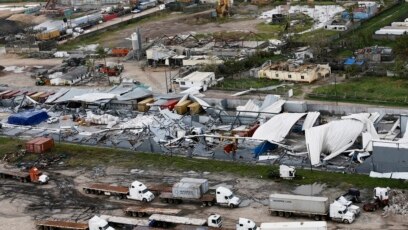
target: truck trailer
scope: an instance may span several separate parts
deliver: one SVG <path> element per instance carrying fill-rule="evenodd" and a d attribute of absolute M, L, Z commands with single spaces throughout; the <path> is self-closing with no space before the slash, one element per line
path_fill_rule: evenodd
<path fill-rule="evenodd" d="M 281 222 L 265 223 L 261 223 L 259 227 L 257 226 L 255 222 L 249 219 L 241 218 L 239 218 L 239 220 L 236 226 L 236 230 L 246 230 L 250 229 L 255 230 L 327 230 L 327 222 L 325 221 L 318 221 L 298 222 Z"/>
<path fill-rule="evenodd" d="M 95 184 L 91 184 L 83 187 L 83 191 L 88 194 L 102 195 L 113 196 L 117 197 L 119 199 L 131 199 L 146 202 L 152 202 L 155 197 L 153 193 L 148 190 L 146 186 L 142 183 L 138 181 L 133 181 L 129 187 L 112 185 L 100 183 Z"/>
<path fill-rule="evenodd" d="M 293 215 L 305 215 L 313 218 L 317 221 L 323 219 L 327 219 L 329 218 L 333 220 L 349 224 L 355 220 L 355 214 L 349 211 L 347 207 L 338 202 L 334 202 L 330 205 L 327 197 L 303 196 L 299 195 L 279 194 L 271 194 L 269 198 L 269 210 L 270 214 L 280 216 L 290 217 Z"/>
<path fill-rule="evenodd" d="M 215 194 L 209 193 L 208 180 L 204 179 L 188 178 L 183 178 L 179 182 L 174 184 L 172 188 L 172 192 L 162 192 L 159 197 L 162 202 L 169 203 L 173 203 L 177 204 L 184 201 L 197 202 L 201 202 L 205 206 L 211 206 L 215 204 L 224 205 L 233 208 L 238 207 L 241 201 L 238 197 L 236 197 L 230 189 L 223 187 L 218 187 L 215 192 Z"/>
<path fill-rule="evenodd" d="M 154 214 L 158 214 L 175 215 L 179 214 L 181 211 L 181 209 L 177 209 L 161 208 L 143 207 L 131 206 L 123 209 L 124 213 L 129 216 L 138 217 L 142 217 Z"/>
<path fill-rule="evenodd" d="M 115 230 L 114 228 L 110 227 L 108 222 L 104 219 L 100 217 L 96 216 L 94 216 L 87 222 L 89 223 L 61 220 L 47 220 L 37 221 L 36 224 L 36 228 L 40 230 L 46 230 L 50 229 L 57 230 L 101 230 L 99 229 L 108 230 Z"/>
<path fill-rule="evenodd" d="M 48 183 L 49 179 L 50 178 L 35 167 L 33 167 L 27 172 L 20 171 L 6 170 L 0 170 L 0 178 L 9 179 L 13 179 L 18 180 L 25 183 L 29 182 L 34 183 L 44 184 Z"/>
<path fill-rule="evenodd" d="M 222 219 L 220 215 L 216 215 L 214 214 L 209 216 L 207 220 L 203 219 L 195 218 L 184 217 L 171 215 L 154 214 L 149 217 L 149 226 L 152 227 L 158 227 L 165 228 L 178 226 L 182 225 L 189 226 L 205 226 L 209 227 L 218 228 L 222 227 Z"/>

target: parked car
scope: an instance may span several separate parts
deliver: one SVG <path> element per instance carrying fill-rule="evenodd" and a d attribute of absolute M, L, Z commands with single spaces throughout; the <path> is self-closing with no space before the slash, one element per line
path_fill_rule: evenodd
<path fill-rule="evenodd" d="M 59 119 L 58 117 L 52 117 L 48 118 L 46 122 L 49 124 L 56 123 L 60 120 Z"/>
<path fill-rule="evenodd" d="M 136 14 L 141 12 L 141 10 L 137 9 L 135 9 L 131 11 L 131 13 Z"/>

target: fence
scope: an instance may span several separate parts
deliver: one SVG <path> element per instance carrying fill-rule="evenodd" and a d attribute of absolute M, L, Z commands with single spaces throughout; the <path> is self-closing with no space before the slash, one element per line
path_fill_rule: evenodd
<path fill-rule="evenodd" d="M 356 91 L 354 94 L 341 93 L 336 95 L 331 93 L 325 94 L 320 94 L 312 93 L 308 94 L 308 97 L 312 99 L 318 99 L 330 101 L 335 101 L 354 102 L 359 102 L 372 104 L 397 105 L 408 106 L 408 97 L 400 98 L 386 99 L 382 97 L 375 98 L 373 97 L 359 95 Z"/>

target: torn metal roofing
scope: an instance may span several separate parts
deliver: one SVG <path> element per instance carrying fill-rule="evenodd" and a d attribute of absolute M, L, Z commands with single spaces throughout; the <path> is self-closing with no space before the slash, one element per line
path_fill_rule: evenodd
<path fill-rule="evenodd" d="M 153 94 L 152 91 L 149 90 L 144 88 L 139 87 L 137 88 L 132 89 L 134 90 L 129 91 L 126 93 L 122 95 L 117 97 L 117 100 L 122 101 L 138 99 L 139 99 L 154 95 Z"/>
<path fill-rule="evenodd" d="M 90 92 L 93 89 L 85 89 L 71 88 L 70 90 L 63 95 L 54 101 L 53 103 L 63 103 L 68 102 L 76 96 L 82 95 Z"/>

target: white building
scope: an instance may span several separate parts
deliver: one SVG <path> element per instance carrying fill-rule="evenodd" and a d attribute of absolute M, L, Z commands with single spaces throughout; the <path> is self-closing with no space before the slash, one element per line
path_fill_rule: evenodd
<path fill-rule="evenodd" d="M 214 72 L 200 72 L 196 71 L 182 78 L 177 79 L 176 81 L 178 82 L 181 89 L 185 89 L 194 88 L 199 89 L 203 91 L 207 91 L 208 87 L 215 85 L 217 83 Z"/>
<path fill-rule="evenodd" d="M 328 77 L 331 73 L 331 67 L 327 64 L 323 65 L 321 64 L 309 64 L 299 65 L 288 63 L 273 63 L 263 67 L 262 69 L 258 71 L 258 78 L 266 78 L 280 80 L 300 82 L 306 82 L 310 83 L 322 77 Z"/>

